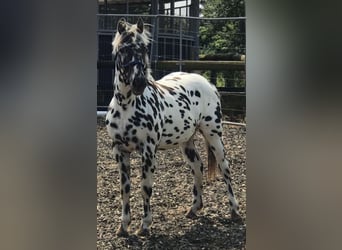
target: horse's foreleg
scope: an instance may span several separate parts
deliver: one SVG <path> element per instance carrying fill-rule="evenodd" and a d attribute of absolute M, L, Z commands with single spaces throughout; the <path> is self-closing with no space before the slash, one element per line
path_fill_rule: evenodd
<path fill-rule="evenodd" d="M 155 150 L 148 147 L 147 146 L 147 150 L 142 151 L 142 172 L 141 189 L 143 201 L 143 206 L 144 212 L 140 227 L 138 231 L 137 232 L 138 235 L 143 236 L 149 235 L 149 226 L 151 225 L 152 221 L 152 213 L 150 205 L 150 201 L 152 194 L 153 178 L 153 174 L 155 170 L 156 161 L 155 158 Z"/>
<path fill-rule="evenodd" d="M 129 225 L 131 221 L 130 212 L 130 177 L 130 154 L 128 153 L 119 151 L 118 148 L 114 147 L 113 152 L 116 160 L 119 166 L 121 189 L 120 188 L 122 203 L 122 211 L 121 224 L 118 230 L 117 231 L 117 235 L 120 236 L 127 236 L 128 234 L 127 230 Z"/>

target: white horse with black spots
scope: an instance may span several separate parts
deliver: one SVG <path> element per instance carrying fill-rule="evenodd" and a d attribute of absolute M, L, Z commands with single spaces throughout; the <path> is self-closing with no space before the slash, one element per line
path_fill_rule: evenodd
<path fill-rule="evenodd" d="M 220 98 L 216 88 L 200 75 L 180 72 L 170 74 L 157 81 L 152 78 L 148 55 L 148 46 L 150 42 L 150 34 L 144 27 L 144 22 L 140 18 L 137 23 L 132 25 L 121 19 L 118 23 L 115 37 L 112 44 L 115 64 L 114 95 L 109 106 L 106 118 L 106 126 L 109 134 L 113 141 L 113 154 L 119 166 L 121 187 L 122 207 L 122 213 L 121 224 L 117 232 L 118 236 L 128 236 L 128 227 L 131 221 L 130 210 L 130 152 L 137 151 L 142 155 L 142 163 L 141 172 L 142 176 L 141 187 L 144 211 L 140 228 L 136 234 L 141 235 L 149 235 L 149 227 L 152 222 L 152 215 L 150 201 L 152 193 L 153 175 L 156 168 L 156 151 L 160 149 L 167 149 L 175 147 L 180 147 L 186 161 L 191 167 L 194 178 L 193 195 L 193 203 L 186 216 L 190 218 L 196 218 L 196 212 L 203 207 L 202 198 L 202 188 L 203 164 L 194 145 L 194 135 L 197 130 L 203 134 L 208 146 L 208 175 L 213 175 L 217 166 L 224 178 L 229 195 L 229 202 L 232 209 L 232 217 L 239 218 L 238 205 L 231 186 L 230 171 L 221 137 L 222 133 Z"/>

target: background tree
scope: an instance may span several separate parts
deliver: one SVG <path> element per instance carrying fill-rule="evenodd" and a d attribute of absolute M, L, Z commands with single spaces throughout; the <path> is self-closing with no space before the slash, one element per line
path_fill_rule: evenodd
<path fill-rule="evenodd" d="M 199 31 L 200 31 L 200 42 L 201 46 L 200 53 L 205 55 L 222 54 L 232 55 L 241 54 L 245 54 L 245 20 L 230 20 L 226 21 L 211 21 L 201 23 Z M 201 14 L 205 17 L 213 18 L 218 17 L 245 17 L 245 0 L 207 0 L 201 2 L 202 5 Z M 245 83 L 244 76 L 244 72 L 234 71 L 222 72 L 212 74 L 219 87 L 244 87 Z"/>

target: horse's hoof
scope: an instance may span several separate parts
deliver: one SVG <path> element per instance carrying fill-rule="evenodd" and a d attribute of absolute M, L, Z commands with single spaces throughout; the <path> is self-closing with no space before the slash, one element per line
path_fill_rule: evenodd
<path fill-rule="evenodd" d="M 190 209 L 188 213 L 186 214 L 186 218 L 192 219 L 196 219 L 199 217 Z"/>
<path fill-rule="evenodd" d="M 149 236 L 150 234 L 149 230 L 145 228 L 145 229 L 141 227 L 140 228 L 136 233 L 136 235 L 141 236 Z"/>
<path fill-rule="evenodd" d="M 241 218 L 240 214 L 233 210 L 232 209 L 231 215 L 231 219 L 235 222 L 241 222 L 242 220 L 242 216 Z"/>
<path fill-rule="evenodd" d="M 122 226 L 120 226 L 116 233 L 117 236 L 120 237 L 128 237 L 129 236 L 128 232 L 123 229 Z"/>

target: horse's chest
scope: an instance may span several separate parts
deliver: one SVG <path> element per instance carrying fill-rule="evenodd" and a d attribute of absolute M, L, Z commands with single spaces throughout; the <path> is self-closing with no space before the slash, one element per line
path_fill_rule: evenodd
<path fill-rule="evenodd" d="M 119 111 L 112 111 L 112 110 L 107 113 L 106 120 L 106 125 L 108 134 L 112 138 L 114 143 L 120 146 L 123 150 L 131 152 L 139 148 L 139 143 L 141 140 L 142 133 L 141 128 L 134 126 L 134 120 L 132 116 L 128 116 L 124 113 Z"/>
<path fill-rule="evenodd" d="M 107 113 L 106 120 L 106 125 L 109 136 L 112 138 L 114 143 L 120 145 L 123 150 L 131 152 L 135 150 L 140 150 L 147 143 L 152 144 L 156 146 L 161 136 L 160 127 L 161 129 L 161 123 L 160 119 L 155 119 L 154 115 L 150 115 L 147 108 L 145 111 L 141 109 L 135 109 L 127 110 L 122 112 L 118 111 L 112 111 L 116 108 L 114 108 Z"/>

